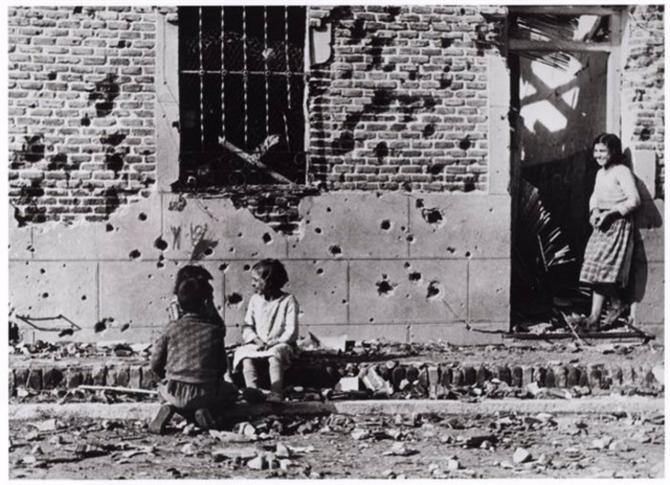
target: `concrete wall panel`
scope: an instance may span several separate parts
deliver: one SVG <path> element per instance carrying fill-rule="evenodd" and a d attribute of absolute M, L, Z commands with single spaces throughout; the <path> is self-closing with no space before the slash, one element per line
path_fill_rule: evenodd
<path fill-rule="evenodd" d="M 107 222 L 92 223 L 83 221 L 71 226 L 58 223 L 35 225 L 33 235 L 36 259 L 55 260 L 108 260 L 157 259 L 160 253 L 153 243 L 159 237 L 161 224 L 159 207 L 160 201 L 157 193 L 151 197 L 124 207 L 111 215 Z"/>
<path fill-rule="evenodd" d="M 488 322 L 504 322 L 509 320 L 510 260 L 501 259 L 499 260 L 472 260 L 469 264 L 469 320 L 473 322 L 483 321 Z"/>
<path fill-rule="evenodd" d="M 655 324 L 664 322 L 664 292 L 665 288 L 664 283 L 664 263 L 660 262 L 656 263 L 648 263 L 646 271 L 646 285 L 643 302 L 637 304 L 636 315 L 636 321 L 644 323 L 651 323 Z"/>
<path fill-rule="evenodd" d="M 427 322 L 442 321 L 464 321 L 466 317 L 466 261 L 451 260 L 421 261 L 381 260 L 377 261 L 352 261 L 350 267 L 351 323 L 373 323 L 377 322 L 392 323 Z"/>
<path fill-rule="evenodd" d="M 9 304 L 17 314 L 40 318 L 45 317 L 53 317 L 62 314 L 81 328 L 90 328 L 97 322 L 97 263 L 81 262 L 26 262 L 9 262 Z M 56 327 L 65 328 L 69 326 L 60 320 L 59 322 L 43 322 L 44 327 L 54 328 Z M 79 335 L 75 334 L 72 338 L 79 339 Z M 53 338 L 57 338 L 57 333 L 51 334 Z M 26 324 L 20 324 L 21 328 L 26 328 Z"/>
<path fill-rule="evenodd" d="M 418 194 L 410 207 L 410 228 L 413 238 L 410 248 L 411 257 L 503 257 L 508 258 L 510 251 L 511 209 L 509 196 L 505 195 L 490 196 L 475 194 L 470 195 L 442 194 Z"/>
<path fill-rule="evenodd" d="M 403 323 L 399 324 L 352 324 L 345 327 L 341 325 L 316 325 L 306 326 L 301 329 L 301 335 L 307 335 L 309 331 L 318 337 L 338 336 L 346 335 L 349 340 L 379 340 L 389 342 L 408 342 L 408 329 L 409 325 Z"/>
<path fill-rule="evenodd" d="M 10 206 L 8 218 L 10 224 L 8 234 L 8 256 L 9 260 L 20 260 L 31 259 L 33 256 L 34 248 L 32 244 L 32 227 L 28 226 L 20 227 L 13 222 L 13 211 Z"/>
<path fill-rule="evenodd" d="M 206 259 L 238 259 L 272 257 L 279 258 L 286 258 L 286 237 L 274 231 L 267 225 L 257 219 L 246 209 L 236 209 L 230 199 L 204 199 L 184 198 L 174 195 L 165 195 L 163 202 L 163 239 L 167 245 L 165 257 L 169 259 L 189 259 L 198 245 Z"/>
<path fill-rule="evenodd" d="M 302 200 L 300 206 L 300 212 L 303 219 L 301 236 L 291 239 L 289 247 L 289 256 L 293 258 L 359 258 L 382 257 L 386 258 L 405 257 L 407 253 L 407 196 L 395 193 L 378 194 L 370 193 L 343 192 L 335 194 L 325 194 L 318 197 L 309 197 Z"/>

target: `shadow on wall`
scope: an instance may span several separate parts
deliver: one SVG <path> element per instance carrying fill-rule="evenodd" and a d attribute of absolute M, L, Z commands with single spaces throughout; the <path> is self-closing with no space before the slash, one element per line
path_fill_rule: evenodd
<path fill-rule="evenodd" d="M 633 260 L 628 291 L 631 302 L 641 302 L 645 296 L 648 277 L 648 262 L 647 253 L 642 235 L 641 230 L 661 228 L 663 223 L 662 216 L 655 203 L 652 195 L 649 191 L 646 185 L 639 177 L 635 176 L 636 183 L 641 200 L 641 206 L 637 211 L 635 217 Z M 630 158 L 626 157 L 627 165 Z"/>

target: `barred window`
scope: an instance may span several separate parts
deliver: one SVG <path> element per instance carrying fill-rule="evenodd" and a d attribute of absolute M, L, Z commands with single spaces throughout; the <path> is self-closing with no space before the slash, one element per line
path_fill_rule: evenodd
<path fill-rule="evenodd" d="M 196 187 L 294 183 L 304 183 L 306 171 L 305 140 L 305 49 L 306 15 L 304 7 L 239 7 L 179 7 L 179 79 L 180 101 L 180 184 Z"/>

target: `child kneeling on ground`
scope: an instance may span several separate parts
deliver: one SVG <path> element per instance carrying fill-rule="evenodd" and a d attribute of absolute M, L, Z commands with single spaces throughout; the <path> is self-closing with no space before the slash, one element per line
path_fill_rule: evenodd
<path fill-rule="evenodd" d="M 226 369 L 225 346 L 224 342 L 225 328 L 221 319 L 213 319 L 210 313 L 213 290 L 205 278 L 190 277 L 179 282 L 176 291 L 179 306 L 183 315 L 169 322 L 167 328 L 154 345 L 151 363 L 152 370 L 163 380 L 158 386 L 159 398 L 163 404 L 149 427 L 150 432 L 160 434 L 176 411 L 190 421 L 194 421 L 201 428 L 207 429 L 217 426 L 214 418 L 222 408 L 235 401 L 237 392 L 236 388 L 223 380 Z"/>
<path fill-rule="evenodd" d="M 258 389 L 258 361 L 266 359 L 268 363 L 271 391 L 268 400 L 283 400 L 284 382 L 284 372 L 290 366 L 298 334 L 298 304 L 294 296 L 282 291 L 282 287 L 288 282 L 288 275 L 282 263 L 275 259 L 263 259 L 254 265 L 251 272 L 252 286 L 255 292 L 250 299 L 242 329 L 243 345 L 239 347 L 234 354 L 233 367 L 236 368 L 241 362 L 245 385 L 249 388 Z"/>

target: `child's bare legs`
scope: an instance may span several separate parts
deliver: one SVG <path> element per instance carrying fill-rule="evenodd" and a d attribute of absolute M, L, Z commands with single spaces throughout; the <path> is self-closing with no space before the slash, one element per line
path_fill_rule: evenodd
<path fill-rule="evenodd" d="M 594 288 L 592 298 L 592 302 L 591 313 L 586 322 L 588 326 L 594 326 L 598 324 L 600 320 L 600 318 L 605 300 L 605 294 L 601 292 L 599 288 Z"/>
<path fill-rule="evenodd" d="M 242 360 L 242 367 L 244 379 L 246 387 L 258 388 L 258 375 L 256 367 L 252 359 L 248 358 Z"/>
<path fill-rule="evenodd" d="M 599 328 L 600 326 L 601 315 L 605 301 L 609 298 L 611 302 L 611 314 L 610 318 L 616 319 L 620 315 L 623 310 L 624 306 L 617 287 L 612 284 L 603 284 L 594 286 L 592 300 L 592 306 L 591 313 L 587 320 L 587 326 L 592 327 Z M 606 322 L 606 324 L 613 323 L 611 322 Z"/>
<path fill-rule="evenodd" d="M 271 392 L 275 393 L 280 396 L 283 395 L 284 385 L 284 371 L 282 366 L 280 360 L 274 357 L 270 357 L 268 360 L 269 364 L 269 374 L 271 386 Z"/>

